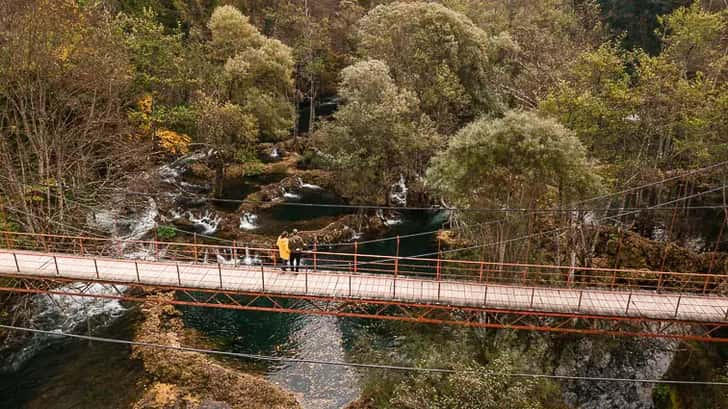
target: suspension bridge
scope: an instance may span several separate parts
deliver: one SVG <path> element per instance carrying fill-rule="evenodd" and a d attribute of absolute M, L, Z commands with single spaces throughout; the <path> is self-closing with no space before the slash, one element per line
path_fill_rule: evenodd
<path fill-rule="evenodd" d="M 0 283 L 0 291 L 6 292 L 110 298 L 138 302 L 147 301 L 143 294 L 152 290 L 177 292 L 170 304 L 257 311 L 315 314 L 490 328 L 504 328 L 567 333 L 659 337 L 712 342 L 728 342 L 721 328 L 728 326 L 728 276 L 716 274 L 488 262 L 464 260 L 359 254 L 357 250 L 348 253 L 321 251 L 315 247 L 305 253 L 307 262 L 298 273 L 282 270 L 275 249 L 228 245 L 128 240 L 75 236 L 2 232 L 5 247 L 0 249 L 0 277 L 10 279 Z M 114 291 L 102 294 L 88 290 L 96 283 L 110 286 Z"/>

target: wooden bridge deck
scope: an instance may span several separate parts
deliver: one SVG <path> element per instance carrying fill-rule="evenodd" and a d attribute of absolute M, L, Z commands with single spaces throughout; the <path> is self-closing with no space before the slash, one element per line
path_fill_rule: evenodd
<path fill-rule="evenodd" d="M 38 277 L 57 277 L 82 281 L 99 280 L 111 282 L 180 287 L 190 289 L 207 289 L 295 296 L 317 296 L 346 300 L 366 299 L 427 305 L 434 304 L 462 307 L 498 309 L 506 311 L 525 311 L 613 317 L 629 317 L 717 323 L 728 321 L 728 298 L 687 294 L 659 294 L 654 292 L 567 288 L 554 288 L 488 284 L 474 282 L 442 281 L 411 276 L 392 276 L 320 271 L 302 271 L 296 274 L 271 267 L 139 261 L 108 258 L 97 258 L 27 251 L 0 250 L 0 273 Z"/>

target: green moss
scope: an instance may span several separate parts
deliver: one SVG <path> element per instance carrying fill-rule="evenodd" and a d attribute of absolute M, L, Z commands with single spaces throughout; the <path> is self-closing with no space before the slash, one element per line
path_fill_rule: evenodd
<path fill-rule="evenodd" d="M 173 239 L 177 234 L 177 231 L 175 227 L 170 225 L 162 225 L 157 228 L 157 236 L 159 240 L 165 241 Z"/>

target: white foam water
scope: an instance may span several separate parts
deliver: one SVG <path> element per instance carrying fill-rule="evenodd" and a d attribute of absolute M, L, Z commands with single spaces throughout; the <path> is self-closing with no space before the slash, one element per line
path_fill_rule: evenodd
<path fill-rule="evenodd" d="M 240 218 L 240 223 L 239 228 L 245 230 L 254 230 L 259 227 L 256 222 L 257 218 L 257 215 L 247 212 L 245 212 Z"/>
<path fill-rule="evenodd" d="M 296 200 L 301 198 L 301 195 L 294 193 L 286 192 L 284 189 L 283 197 L 287 199 L 292 199 Z"/>
<path fill-rule="evenodd" d="M 130 233 L 122 238 L 129 240 L 139 240 L 151 230 L 157 227 L 157 223 L 156 220 L 159 215 L 158 207 L 154 199 L 150 198 L 148 200 L 149 205 L 137 219 L 127 217 L 126 220 L 130 221 Z"/>
<path fill-rule="evenodd" d="M 204 210 L 206 211 L 198 217 L 194 215 L 190 210 L 187 213 L 188 220 L 194 225 L 202 228 L 202 234 L 207 235 L 213 234 L 217 231 L 219 224 L 223 219 L 219 216 L 215 215 L 215 213 L 208 210 Z"/>
<path fill-rule="evenodd" d="M 275 147 L 273 147 L 271 151 L 270 156 L 272 158 L 279 158 L 279 152 L 277 148 Z"/>
<path fill-rule="evenodd" d="M 118 300 L 112 299 L 84 297 L 54 294 L 34 295 L 31 302 L 32 318 L 29 324 L 34 328 L 61 333 L 93 331 L 109 325 L 115 320 L 123 315 L 127 310 Z M 29 342 L 18 352 L 8 359 L 9 364 L 7 368 L 11 371 L 17 370 L 20 366 L 39 351 L 53 343 L 57 338 L 49 335 L 41 334 L 34 334 Z M 115 295 L 126 290 L 124 286 L 113 287 L 109 285 L 99 284 L 91 284 L 76 282 L 57 288 L 56 291 L 82 292 L 95 295 Z"/>
<path fill-rule="evenodd" d="M 401 206 L 406 206 L 407 202 L 407 196 L 408 190 L 404 176 L 400 175 L 399 181 L 391 186 L 390 191 L 390 198 L 392 202 Z"/>
<path fill-rule="evenodd" d="M 297 178 L 298 182 L 298 183 L 301 188 L 315 190 L 319 190 L 323 189 L 321 186 L 304 182 L 300 177 Z"/>

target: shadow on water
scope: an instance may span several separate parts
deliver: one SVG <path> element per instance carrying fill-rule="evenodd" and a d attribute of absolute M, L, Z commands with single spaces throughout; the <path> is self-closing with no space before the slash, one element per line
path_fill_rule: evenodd
<path fill-rule="evenodd" d="M 282 173 L 271 173 L 253 176 L 249 176 L 237 178 L 231 178 L 225 181 L 223 189 L 222 199 L 231 200 L 230 202 L 220 201 L 213 202 L 215 207 L 222 211 L 235 212 L 241 204 L 235 201 L 242 201 L 249 195 L 259 190 L 261 186 L 280 182 L 286 175 Z"/>
<path fill-rule="evenodd" d="M 142 395 L 145 373 L 141 362 L 130 358 L 130 346 L 104 343 L 91 343 L 82 340 L 59 338 L 49 346 L 40 351 L 27 362 L 17 372 L 0 375 L 0 408 L 52 409 L 71 409 L 128 408 Z M 94 335 L 125 339 L 131 339 L 133 335 L 133 325 L 139 318 L 138 313 L 131 311 Z"/>
<path fill-rule="evenodd" d="M 289 196 L 285 199 L 288 204 L 280 204 L 259 212 L 257 220 L 258 227 L 254 232 L 269 235 L 276 235 L 285 230 L 290 231 L 294 228 L 303 231 L 320 229 L 337 220 L 340 216 L 352 213 L 352 209 L 337 207 L 329 207 L 299 206 L 294 204 L 301 203 L 345 204 L 344 200 L 333 192 L 322 189 L 301 188 L 295 191 L 289 192 Z"/>

